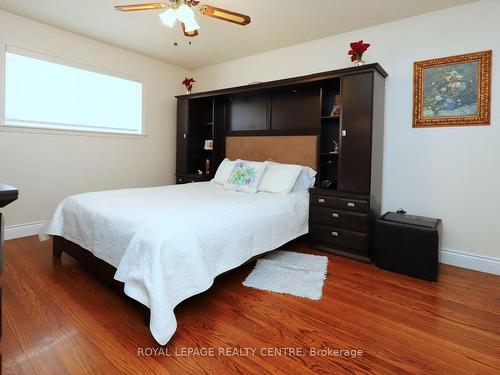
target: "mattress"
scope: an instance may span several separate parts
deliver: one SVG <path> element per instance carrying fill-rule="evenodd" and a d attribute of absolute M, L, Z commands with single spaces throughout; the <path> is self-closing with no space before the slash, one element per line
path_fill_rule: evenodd
<path fill-rule="evenodd" d="M 40 239 L 47 239 L 49 234 L 61 236 L 79 245 L 116 268 L 115 279 L 123 282 L 125 294 L 151 308 L 150 331 L 159 344 L 166 344 L 175 332 L 177 325 L 174 313 L 175 306 L 182 301 L 209 288 L 217 275 L 239 266 L 252 257 L 275 249 L 308 232 L 308 213 L 309 195 L 306 191 L 286 195 L 260 192 L 253 194 L 225 190 L 222 186 L 209 182 L 191 183 L 191 184 L 87 193 L 68 197 L 59 204 L 51 220 L 46 223 L 40 234 Z"/>

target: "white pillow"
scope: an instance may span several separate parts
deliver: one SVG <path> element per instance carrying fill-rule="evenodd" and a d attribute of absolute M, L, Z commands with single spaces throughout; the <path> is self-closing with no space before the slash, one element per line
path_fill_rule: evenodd
<path fill-rule="evenodd" d="M 238 159 L 235 164 L 231 173 L 224 186 L 225 190 L 226 189 L 250 193 L 256 193 L 259 185 L 267 166 L 267 162 L 259 162 L 247 161 Z"/>
<path fill-rule="evenodd" d="M 287 164 L 268 162 L 268 165 L 258 189 L 259 191 L 277 193 L 289 194 L 294 186 L 299 175 L 302 171 L 302 167 L 298 165 Z"/>
<path fill-rule="evenodd" d="M 236 161 L 232 161 L 227 158 L 225 158 L 221 163 L 218 168 L 214 177 L 211 181 L 212 182 L 220 185 L 224 185 L 228 179 L 236 163 Z"/>
<path fill-rule="evenodd" d="M 313 169 L 312 168 L 303 166 L 301 171 L 291 192 L 307 192 L 310 188 L 314 186 L 315 182 L 315 177 L 318 173 Z"/>

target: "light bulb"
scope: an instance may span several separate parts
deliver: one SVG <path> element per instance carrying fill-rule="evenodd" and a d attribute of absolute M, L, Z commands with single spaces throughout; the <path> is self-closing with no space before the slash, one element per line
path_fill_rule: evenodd
<path fill-rule="evenodd" d="M 160 18 L 163 24 L 171 28 L 173 27 L 176 21 L 177 17 L 176 12 L 174 9 L 170 8 L 164 12 L 160 14 L 159 15 Z"/>
<path fill-rule="evenodd" d="M 191 32 L 196 30 L 200 28 L 200 27 L 197 23 L 194 17 L 193 17 L 184 22 L 185 28 L 185 32 Z"/>
<path fill-rule="evenodd" d="M 183 3 L 178 7 L 176 11 L 177 19 L 182 22 L 186 24 L 189 20 L 194 19 L 194 13 L 192 9 L 185 4 Z"/>

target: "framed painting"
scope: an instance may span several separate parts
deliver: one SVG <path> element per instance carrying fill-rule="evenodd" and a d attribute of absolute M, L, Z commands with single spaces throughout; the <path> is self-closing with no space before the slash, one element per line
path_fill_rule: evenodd
<path fill-rule="evenodd" d="M 414 64 L 414 87 L 413 128 L 428 127 L 459 126 L 489 125 L 490 120 L 491 68 L 492 50 L 416 62 Z"/>

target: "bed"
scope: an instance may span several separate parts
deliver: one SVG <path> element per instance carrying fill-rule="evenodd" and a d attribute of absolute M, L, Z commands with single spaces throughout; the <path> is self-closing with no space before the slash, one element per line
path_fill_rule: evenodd
<path fill-rule="evenodd" d="M 308 193 L 304 192 L 285 195 L 266 193 L 248 194 L 226 190 L 219 185 L 209 182 L 201 182 L 192 184 L 87 193 L 68 197 L 58 206 L 52 220 L 46 225 L 41 234 L 43 240 L 48 235 L 60 236 L 80 246 L 117 269 L 115 279 L 124 283 L 124 292 L 150 309 L 150 329 L 153 336 L 160 344 L 167 344 L 176 329 L 176 321 L 173 310 L 178 303 L 209 288 L 217 275 L 237 267 L 255 256 L 275 249 L 308 232 Z"/>
<path fill-rule="evenodd" d="M 114 273 L 114 278 L 124 284 L 124 293 L 150 309 L 149 327 L 154 338 L 161 345 L 166 344 L 176 331 L 177 324 L 174 312 L 175 306 L 184 300 L 210 288 L 216 276 L 239 266 L 259 255 L 276 249 L 308 232 L 308 218 L 309 196 L 307 191 L 279 194 L 264 192 L 251 194 L 228 190 L 214 182 L 200 182 L 191 184 L 85 193 L 68 197 L 59 204 L 51 220 L 45 224 L 40 234 L 41 241 L 54 235 L 54 256 L 61 256 L 62 250 L 78 259 L 96 258 L 106 264 Z M 273 149 L 263 145 L 259 157 L 268 159 Z M 315 139 L 308 143 L 312 148 L 316 146 Z M 243 147 L 232 147 L 240 152 Z M 253 140 L 254 146 L 260 142 Z"/>

